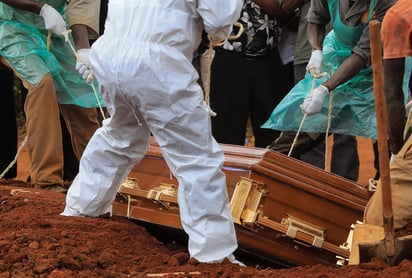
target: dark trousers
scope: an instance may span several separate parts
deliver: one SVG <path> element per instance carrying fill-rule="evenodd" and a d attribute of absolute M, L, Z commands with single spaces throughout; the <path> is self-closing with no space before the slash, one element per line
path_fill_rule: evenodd
<path fill-rule="evenodd" d="M 13 88 L 14 76 L 13 72 L 0 66 L 0 79 L 2 100 L 0 102 L 0 118 L 2 123 L 3 133 L 0 137 L 0 173 L 4 171 L 13 160 L 17 152 L 18 144 L 18 133 L 16 119 L 15 101 Z M 6 174 L 3 178 L 15 178 L 17 174 L 17 162 Z"/>
<path fill-rule="evenodd" d="M 283 98 L 293 85 L 293 63 L 283 66 L 276 48 L 270 54 L 258 59 L 247 59 L 242 55 L 233 53 L 229 51 L 216 51 L 211 70 L 210 103 L 212 110 L 216 112 L 217 116 L 211 118 L 212 122 L 212 133 L 216 140 L 221 143 L 244 145 L 248 118 L 250 116 L 256 147 L 266 147 L 281 133 L 278 131 L 259 127 L 266 122 L 275 107 Z"/>
<path fill-rule="evenodd" d="M 347 135 L 334 134 L 333 141 L 331 161 L 331 172 L 351 180 L 357 181 L 359 176 L 359 160 L 356 137 Z M 309 134 L 300 133 L 300 137 L 304 137 L 301 141 L 309 140 L 309 142 L 303 144 L 295 155 L 299 159 L 320 168 L 324 169 L 325 163 L 325 138 L 324 134 L 320 135 L 316 140 L 311 140 Z M 294 65 L 294 77 L 296 83 L 303 79 L 306 72 L 306 64 Z M 291 133 L 287 136 L 283 134 L 285 140 L 292 140 L 289 144 L 291 145 L 293 141 L 295 133 Z"/>

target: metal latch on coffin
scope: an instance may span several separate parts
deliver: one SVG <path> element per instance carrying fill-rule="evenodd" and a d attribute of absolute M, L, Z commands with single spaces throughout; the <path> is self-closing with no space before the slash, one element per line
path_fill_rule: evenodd
<path fill-rule="evenodd" d="M 297 233 L 299 232 L 312 236 L 313 238 L 312 246 L 314 246 L 318 248 L 322 248 L 323 245 L 325 240 L 325 232 L 323 228 L 319 227 L 292 216 L 288 214 L 288 217 L 283 219 L 282 220 L 282 224 L 286 225 L 288 226 L 287 230 L 286 235 L 287 236 L 291 238 L 296 238 Z"/>
<path fill-rule="evenodd" d="M 241 177 L 239 182 L 236 185 L 235 190 L 232 196 L 230 203 L 232 214 L 232 218 L 235 223 L 245 225 L 254 225 L 260 212 L 259 209 L 261 205 L 262 198 L 267 194 L 264 184 L 260 183 L 244 177 Z"/>
<path fill-rule="evenodd" d="M 170 184 L 161 183 L 160 186 L 150 189 L 145 197 L 159 203 L 167 209 L 170 207 L 170 202 L 166 202 L 161 200 L 162 196 L 167 195 L 165 196 L 169 196 L 176 197 L 177 193 L 175 186 L 176 185 Z"/>

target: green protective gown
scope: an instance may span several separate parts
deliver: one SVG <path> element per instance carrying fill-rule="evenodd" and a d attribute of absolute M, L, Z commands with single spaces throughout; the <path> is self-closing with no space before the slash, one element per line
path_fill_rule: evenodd
<path fill-rule="evenodd" d="M 324 64 L 323 71 L 329 74 L 325 77 L 314 79 L 308 72 L 304 79 L 297 83 L 273 111 L 270 117 L 262 127 L 285 131 L 298 131 L 304 115 L 300 107 L 303 102 L 305 97 L 309 94 L 312 88 L 315 88 L 326 81 L 329 77 L 343 62 L 347 58 L 352 54 L 351 50 L 357 43 L 367 23 L 362 23 L 356 26 L 347 26 L 340 20 L 339 13 L 339 0 L 333 0 L 329 2 L 329 11 L 331 15 L 332 30 L 327 35 L 324 40 L 323 46 Z M 367 67 L 359 72 L 356 76 L 344 83 L 334 89 L 331 103 L 332 107 L 329 132 L 333 133 L 365 137 L 377 139 L 376 120 L 374 103 L 373 80 L 372 67 Z M 321 112 L 305 118 L 301 131 L 306 132 L 323 133 L 327 131 L 328 121 L 328 110 L 331 94 L 326 97 Z M 411 66 L 408 60 L 406 73 L 405 80 L 409 80 Z M 377 1 L 372 1 L 369 13 L 369 19 L 372 19 L 372 13 Z M 404 92 L 408 93 L 406 81 L 405 81 Z"/>
<path fill-rule="evenodd" d="M 59 104 L 73 104 L 87 108 L 96 107 L 103 104 L 100 94 L 97 90 L 97 97 L 93 90 L 92 86 L 83 80 L 82 76 L 75 70 L 76 59 L 74 54 L 69 45 L 65 40 L 63 36 L 52 35 L 51 39 L 50 50 L 47 49 L 47 41 L 48 31 L 44 26 L 44 21 L 41 16 L 31 12 L 13 8 L 0 2 L 0 56 L 4 57 L 17 73 L 25 80 L 34 85 L 38 85 L 47 73 L 51 73 L 53 78 Z M 49 0 L 45 2 L 52 6 L 66 19 L 66 0 Z M 71 35 L 70 39 L 73 45 L 73 42 Z"/>

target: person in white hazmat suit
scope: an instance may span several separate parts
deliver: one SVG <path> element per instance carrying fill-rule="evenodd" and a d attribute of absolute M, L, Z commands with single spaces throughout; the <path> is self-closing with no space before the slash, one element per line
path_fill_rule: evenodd
<path fill-rule="evenodd" d="M 225 174 L 221 171 L 225 156 L 211 133 L 210 114 L 207 106 L 204 102 L 202 88 L 197 84 L 198 75 L 192 64 L 193 54 L 200 43 L 202 28 L 216 40 L 224 40 L 232 30 L 232 25 L 239 17 L 243 0 L 132 0 L 110 0 L 104 34 L 95 42 L 90 51 L 89 64 L 85 63 L 86 69 L 79 68 L 85 79 L 90 69 L 99 82 L 102 95 L 110 116 L 92 137 L 80 161 L 80 169 L 67 194 L 66 206 L 62 214 L 68 216 L 98 216 L 109 212 L 122 181 L 147 152 L 151 132 L 159 144 L 167 164 L 179 183 L 178 200 L 182 225 L 189 237 L 188 248 L 190 256 L 201 262 L 216 263 L 228 258 L 233 263 L 241 263 L 235 260 L 233 254 L 238 245 L 228 199 Z"/>

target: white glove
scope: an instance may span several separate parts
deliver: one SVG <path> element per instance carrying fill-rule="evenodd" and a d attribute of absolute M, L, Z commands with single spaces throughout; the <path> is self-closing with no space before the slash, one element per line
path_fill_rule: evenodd
<path fill-rule="evenodd" d="M 412 100 L 411 100 L 406 104 L 405 108 L 406 112 L 406 116 L 408 116 L 412 111 Z"/>
<path fill-rule="evenodd" d="M 311 55 L 310 59 L 306 67 L 306 69 L 313 77 L 317 77 L 322 72 L 323 54 L 321 50 L 314 50 Z"/>
<path fill-rule="evenodd" d="M 66 23 L 60 13 L 51 6 L 47 4 L 46 4 L 41 8 L 40 15 L 41 16 L 42 16 L 44 20 L 45 28 L 50 31 L 57 35 L 63 35 L 64 32 L 67 32 L 66 25 Z"/>
<path fill-rule="evenodd" d="M 390 163 L 392 163 L 396 158 L 396 154 L 393 154 L 391 151 Z"/>
<path fill-rule="evenodd" d="M 81 49 L 77 51 L 77 54 L 79 59 L 76 63 L 76 70 L 81 74 L 83 79 L 90 83 L 93 81 L 93 76 L 92 71 L 90 66 L 89 55 L 90 49 Z"/>
<path fill-rule="evenodd" d="M 322 106 L 325 98 L 327 96 L 329 92 L 328 88 L 322 85 L 319 86 L 313 90 L 312 94 L 306 97 L 303 103 L 302 108 L 303 112 L 309 115 L 315 114 L 321 111 Z"/>

